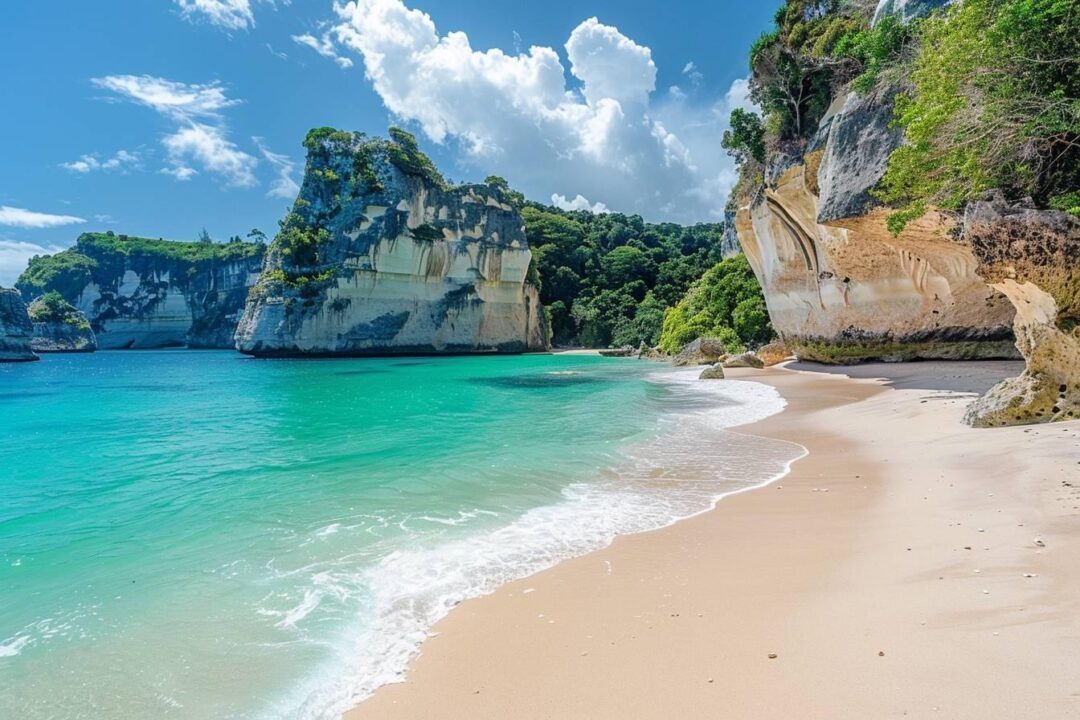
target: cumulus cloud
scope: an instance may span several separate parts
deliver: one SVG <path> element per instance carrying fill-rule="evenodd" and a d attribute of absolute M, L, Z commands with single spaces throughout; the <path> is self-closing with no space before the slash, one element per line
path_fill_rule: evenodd
<path fill-rule="evenodd" d="M 564 46 L 570 74 L 580 83 L 580 89 L 567 86 L 567 68 L 555 49 L 535 46 L 511 56 L 500 49 L 474 50 L 465 32 L 440 33 L 430 16 L 397 0 L 353 0 L 334 5 L 339 19 L 332 31 L 338 43 L 361 56 L 367 78 L 388 109 L 399 118 L 416 123 L 429 139 L 463 149 L 462 164 L 474 166 L 478 174 L 499 173 L 531 197 L 549 197 L 562 191 L 622 212 L 639 213 L 651 219 L 690 222 L 719 218 L 735 175 L 731 159 L 724 154 L 719 143 L 730 110 L 727 97 L 707 104 L 690 104 L 685 94 L 655 93 L 657 70 L 651 51 L 595 17 L 587 19 L 573 30 Z"/>
<path fill-rule="evenodd" d="M 608 208 L 602 203 L 590 203 L 589 200 L 580 194 L 576 195 L 573 199 L 569 199 L 565 196 L 560 194 L 552 194 L 551 199 L 552 205 L 558 208 L 569 211 L 582 210 L 590 211 L 594 213 L 601 214 L 610 212 Z"/>
<path fill-rule="evenodd" d="M 351 68 L 354 65 L 352 60 L 339 54 L 335 45 L 329 33 L 324 33 L 319 37 L 310 34 L 296 35 L 291 36 L 293 41 L 310 48 L 320 55 L 324 57 L 332 60 L 343 69 Z"/>
<path fill-rule="evenodd" d="M 189 21 L 197 19 L 205 20 L 221 28 L 229 30 L 242 30 L 255 26 L 255 19 L 251 7 L 250 0 L 173 0 L 179 7 L 182 16 Z"/>
<path fill-rule="evenodd" d="M 181 127 L 163 138 L 162 143 L 168 155 L 170 166 L 159 171 L 182 181 L 189 180 L 199 172 L 191 165 L 199 165 L 203 170 L 220 175 L 230 187 L 249 187 L 257 184 L 254 172 L 258 159 L 241 150 L 228 139 L 222 112 L 242 102 L 227 97 L 220 83 L 189 84 L 147 75 L 116 75 L 92 79 L 94 85 L 111 91 L 126 99 L 149 108 L 170 119 Z"/>
<path fill-rule="evenodd" d="M 12 287 L 20 275 L 27 266 L 29 259 L 36 255 L 53 254 L 62 250 L 59 246 L 49 245 L 45 246 L 27 242 L 4 239 L 0 238 L 0 286 L 7 287 Z"/>
<path fill-rule="evenodd" d="M 96 153 L 81 156 L 78 160 L 62 164 L 62 166 L 72 172 L 80 174 L 87 174 L 94 171 L 107 171 L 132 168 L 138 165 L 139 155 L 122 149 L 111 157 L 101 160 Z"/>
<path fill-rule="evenodd" d="M 266 196 L 270 197 L 281 198 L 290 200 L 296 197 L 300 188 L 293 178 L 293 174 L 296 164 L 287 156 L 270 151 L 260 137 L 252 138 L 262 155 L 277 173 L 277 177 L 273 180 Z"/>
<path fill-rule="evenodd" d="M 253 170 L 257 161 L 254 157 L 237 149 L 235 145 L 226 139 L 220 127 L 194 122 L 163 139 L 163 144 L 174 166 L 175 171 L 174 175 L 179 179 L 188 179 L 191 168 L 186 165 L 188 160 L 193 160 L 209 171 L 216 173 L 224 177 L 229 185 L 241 187 L 249 187 L 257 184 Z"/>
<path fill-rule="evenodd" d="M 84 218 L 72 216 L 51 214 L 32 211 L 26 209 L 7 206 L 0 206 L 0 225 L 33 229 L 50 228 L 73 224 L 86 223 Z"/>

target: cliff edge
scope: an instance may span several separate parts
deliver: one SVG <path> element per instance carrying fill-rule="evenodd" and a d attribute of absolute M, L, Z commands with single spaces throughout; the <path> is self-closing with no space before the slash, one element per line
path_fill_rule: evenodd
<path fill-rule="evenodd" d="M 484 184 L 449 186 L 409 134 L 393 128 L 390 141 L 326 128 L 311 131 L 304 142 L 309 155 L 299 196 L 269 248 L 258 283 L 252 288 L 236 333 L 236 347 L 254 356 L 360 355 L 542 351 L 548 348 L 547 322 L 539 300 L 537 279 L 520 212 L 501 188 Z"/>

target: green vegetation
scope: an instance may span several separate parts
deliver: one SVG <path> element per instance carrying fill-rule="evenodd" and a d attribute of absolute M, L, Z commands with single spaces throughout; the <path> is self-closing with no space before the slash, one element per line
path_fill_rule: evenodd
<path fill-rule="evenodd" d="M 70 301 L 75 301 L 86 285 L 93 280 L 104 287 L 109 285 L 122 275 L 124 266 L 145 267 L 164 263 L 172 266 L 174 280 L 181 281 L 201 267 L 258 257 L 263 251 L 263 247 L 255 243 L 232 242 L 226 243 L 169 241 L 110 233 L 83 233 L 72 248 L 50 256 L 34 256 L 16 284 L 26 297 L 35 298 L 53 289 Z"/>
<path fill-rule="evenodd" d="M 387 147 L 389 160 L 404 173 L 421 177 L 441 188 L 447 187 L 447 182 L 430 158 L 420 150 L 415 136 L 397 127 L 391 127 L 389 131 L 392 141 Z"/>
<path fill-rule="evenodd" d="M 758 163 L 764 163 L 766 150 L 764 138 L 765 134 L 765 129 L 760 117 L 756 114 L 737 107 L 730 116 L 731 129 L 726 130 L 722 138 L 721 145 L 740 165 L 751 158 Z"/>
<path fill-rule="evenodd" d="M 801 152 L 831 100 L 850 89 L 866 94 L 884 85 L 901 91 L 895 102 L 895 125 L 904 130 L 906 143 L 891 155 L 888 171 L 874 194 L 894 209 L 887 226 L 896 234 L 931 207 L 955 211 L 991 189 L 1001 189 L 1013 201 L 1030 195 L 1038 205 L 1080 214 L 1080 8 L 1074 0 L 966 0 L 907 24 L 888 16 L 872 28 L 869 22 L 874 3 L 845 0 L 787 0 L 777 13 L 775 29 L 760 37 L 751 50 L 751 94 L 764 113 L 762 132 L 744 110 L 734 110 L 723 144 L 743 166 L 738 192 L 749 193 L 760 175 L 759 141 L 767 151 Z"/>
<path fill-rule="evenodd" d="M 495 175 L 491 175 L 484 179 L 484 184 L 494 188 L 499 192 L 501 199 L 518 208 L 522 207 L 526 202 L 524 194 L 512 189 L 506 179 L 500 176 Z"/>
<path fill-rule="evenodd" d="M 1073 0 L 968 0 L 922 22 L 919 52 L 911 70 L 912 93 L 897 99 L 896 120 L 909 142 L 894 153 L 878 196 L 900 210 L 891 228 L 898 232 L 920 209 L 931 205 L 956 210 L 989 189 L 1002 188 L 1012 199 L 1030 195 L 1040 204 L 1073 210 L 1080 181 L 1080 8 Z"/>
<path fill-rule="evenodd" d="M 688 343 L 700 337 L 715 337 L 723 341 L 730 352 L 741 352 L 748 346 L 758 346 L 771 341 L 773 334 L 761 289 L 745 256 L 738 255 L 724 260 L 709 270 L 693 284 L 684 298 L 665 312 L 659 344 L 661 350 L 667 353 L 676 353 Z"/>
<path fill-rule="evenodd" d="M 28 311 L 30 317 L 33 322 L 46 323 L 57 323 L 66 324 L 80 330 L 90 330 L 90 324 L 82 314 L 57 291 L 53 290 L 48 292 L 30 304 Z"/>
<path fill-rule="evenodd" d="M 687 227 L 671 224 L 646 224 L 641 217 L 618 214 L 595 214 L 585 211 L 564 211 L 529 202 L 522 211 L 541 291 L 541 300 L 550 312 L 553 338 L 557 344 L 577 344 L 596 347 L 646 344 L 655 345 L 659 338 L 665 309 L 674 306 L 699 276 L 719 261 L 723 225 L 703 224 Z"/>

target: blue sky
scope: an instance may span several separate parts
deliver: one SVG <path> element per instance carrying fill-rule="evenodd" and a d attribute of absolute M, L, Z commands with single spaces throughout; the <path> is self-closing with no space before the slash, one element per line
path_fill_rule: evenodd
<path fill-rule="evenodd" d="M 718 145 L 730 108 L 745 104 L 746 52 L 755 37 L 768 28 L 778 2 L 559 0 L 528 4 L 489 0 L 110 0 L 0 3 L 0 54 L 5 98 L 0 127 L 0 284 L 11 285 L 29 255 L 68 247 L 80 232 L 94 230 L 192 240 L 204 226 L 217 240 L 258 227 L 272 235 L 303 172 L 301 140 L 308 129 L 324 124 L 381 135 L 391 123 L 411 129 L 449 178 L 476 181 L 491 173 L 502 174 L 531 198 L 563 205 L 639 213 L 651 220 L 715 221 L 735 174 Z"/>

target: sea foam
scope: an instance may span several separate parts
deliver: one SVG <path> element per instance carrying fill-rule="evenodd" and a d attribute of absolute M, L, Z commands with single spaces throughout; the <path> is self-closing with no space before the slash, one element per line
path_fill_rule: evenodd
<path fill-rule="evenodd" d="M 661 430 L 654 438 L 620 451 L 620 459 L 591 482 L 574 483 L 562 490 L 562 501 L 529 510 L 500 528 L 432 547 L 395 551 L 353 576 L 331 580 L 324 574 L 298 608 L 283 613 L 282 623 L 308 613 L 319 595 L 363 594 L 364 615 L 351 631 L 337 639 L 332 658 L 283 697 L 265 715 L 271 718 L 335 719 L 385 684 L 403 681 L 405 668 L 435 624 L 460 602 L 494 592 L 505 583 L 527 577 L 564 561 L 608 546 L 618 535 L 652 531 L 713 508 L 722 497 L 764 485 L 782 476 L 806 451 L 801 445 L 734 432 L 730 428 L 758 421 L 781 411 L 786 403 L 773 387 L 746 381 L 697 381 L 696 370 L 654 373 L 647 379 L 667 389 L 672 410 L 663 418 Z"/>

